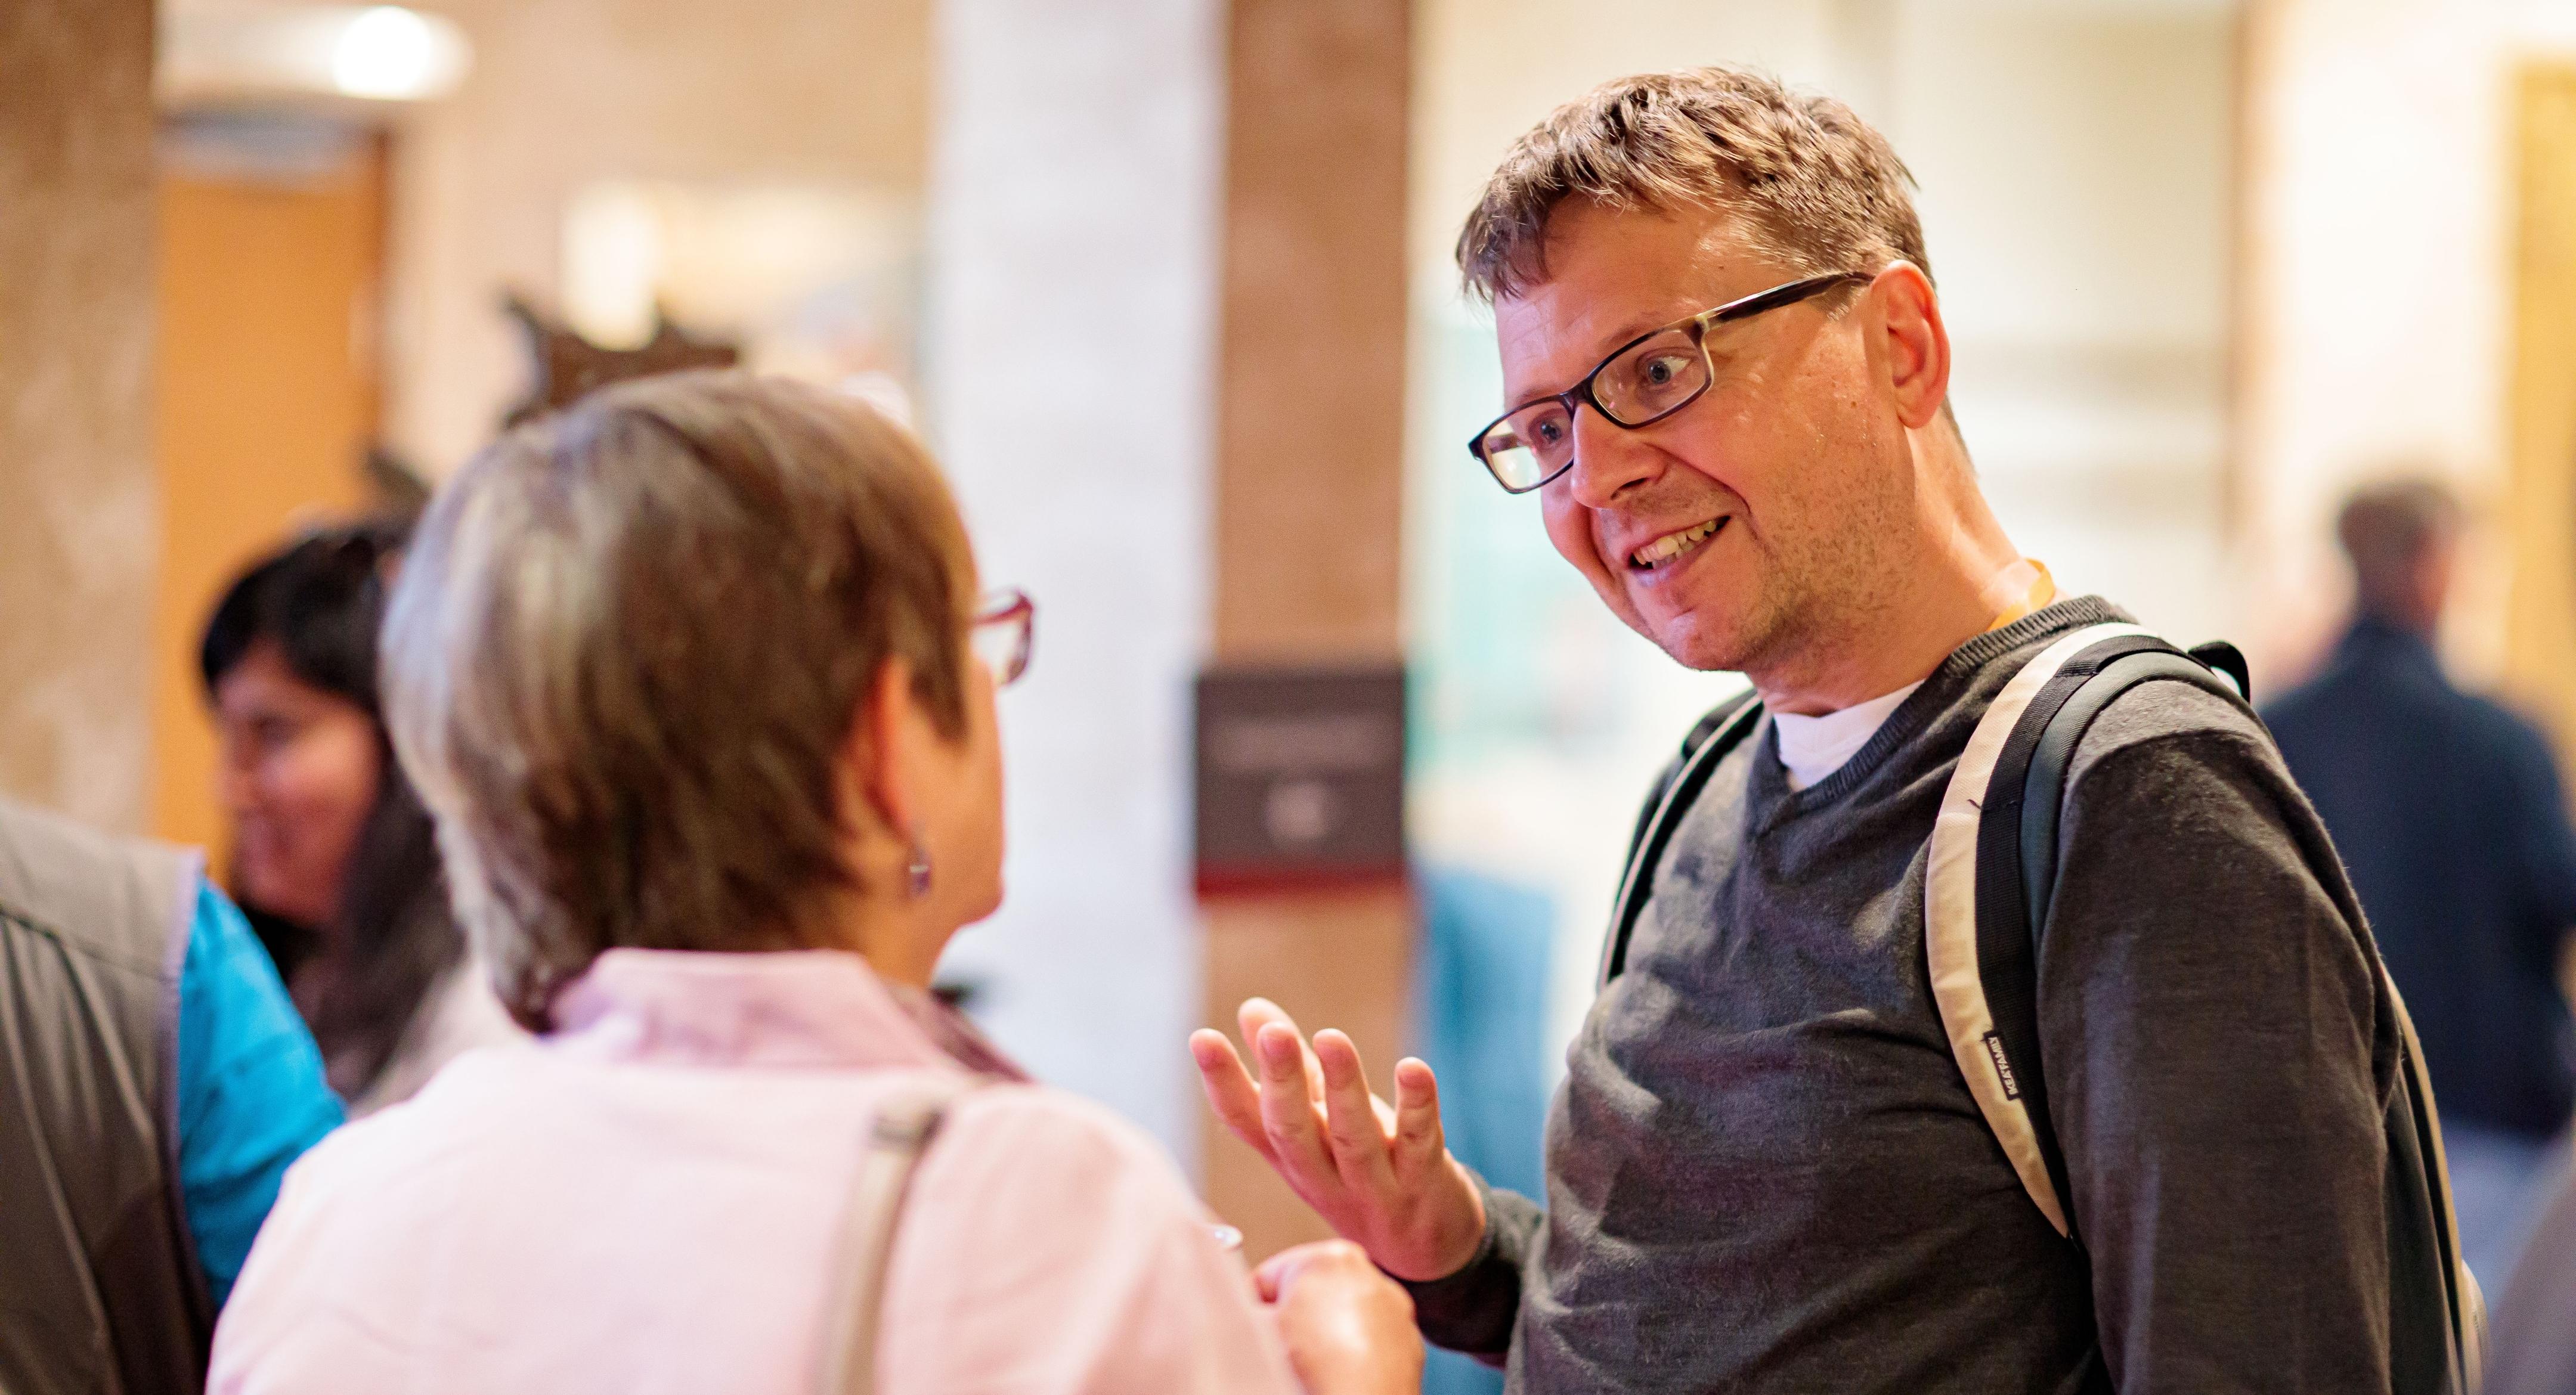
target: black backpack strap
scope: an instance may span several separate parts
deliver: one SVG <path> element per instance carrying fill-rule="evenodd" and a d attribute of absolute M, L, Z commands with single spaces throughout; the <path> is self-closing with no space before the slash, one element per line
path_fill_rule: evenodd
<path fill-rule="evenodd" d="M 2130 623 L 2104 623 L 2061 633 L 2022 665 L 1991 699 L 1957 758 L 1936 816 L 1927 858 L 1924 941 L 1929 985 L 1964 1084 L 2033 1203 L 2060 1234 L 2075 1238 L 2065 1167 L 2054 1133 L 2038 1037 L 2038 941 L 2032 904 L 2044 902 L 2049 881 L 2025 876 L 2023 831 L 2026 817 L 2045 809 L 2050 825 L 2039 839 L 2054 866 L 2054 818 L 2066 760 L 2083 728 L 2113 696 L 2094 687 L 2170 663 L 2216 683 L 2171 645 Z M 2058 725 L 2072 707 L 2078 715 Z"/>
<path fill-rule="evenodd" d="M 1978 827 L 1978 965 L 1999 1040 L 2022 1077 L 2021 1087 L 2056 1196 L 2068 1197 L 2064 1159 L 2049 1119 L 2038 1045 L 2036 974 L 2057 877 L 2059 820 L 2073 754 L 2094 721 L 2119 697 L 2146 682 L 2179 681 L 2204 689 L 2252 715 L 2245 661 L 2233 645 L 2211 643 L 2183 652 L 2149 636 L 2126 636 L 2092 644 L 2062 666 L 2020 715 L 1987 788 L 1987 818 Z M 2392 980 L 2386 987 L 2402 1040 L 2400 1074 L 2385 1121 L 2389 1151 L 2387 1223 L 2392 1389 L 2399 1392 L 2471 1392 L 2478 1386 L 2485 1348 L 2485 1305 L 2460 1256 L 2432 1085 L 2401 996 Z"/>
<path fill-rule="evenodd" d="M 1993 771 L 1977 836 L 1976 936 L 1978 968 L 1999 1049 L 2010 1065 L 2050 1182 L 2058 1198 L 2071 1197 L 2064 1158 L 2054 1131 L 2042 1062 L 2038 1010 L 2038 967 L 2057 868 L 2059 819 L 2073 753 L 2096 718 L 2121 696 L 2141 684 L 2158 681 L 2188 682 L 2243 707 L 2239 689 L 2194 658 L 2152 635 L 2132 634 L 2101 640 L 2066 661 L 2020 713 Z M 2072 1239 L 2072 1207 L 2063 1212 Z"/>
<path fill-rule="evenodd" d="M 2020 762 L 2019 786 L 2013 797 L 2018 825 L 2018 857 L 2022 902 L 2014 908 L 2036 955 L 2055 883 L 2058 826 L 2067 772 L 2078 743 L 2102 711 L 2130 689 L 2148 681 L 2180 681 L 2199 687 L 2254 715 L 2245 698 L 2245 680 L 2200 658 L 2204 650 L 2223 651 L 2241 666 L 2244 661 L 2231 644 L 2203 645 L 2186 654 L 2156 640 L 2146 645 L 2104 655 L 2053 700 L 2046 691 L 2023 721 L 2036 730 Z M 2010 745 L 1996 772 L 1999 790 L 2011 776 L 2015 753 Z M 1998 831 L 2009 837 L 2009 824 Z"/>
<path fill-rule="evenodd" d="M 2184 652 L 2203 666 L 2232 681 L 2235 689 L 2235 697 L 2250 704 L 2252 697 L 2249 662 L 2240 649 L 2229 641 L 2217 640 L 2193 646 Z"/>
<path fill-rule="evenodd" d="M 1632 837 L 1624 874 L 1615 900 L 1599 981 L 1603 987 L 1623 971 L 1628 941 L 1651 890 L 1653 875 L 1677 827 L 1706 784 L 1712 771 L 1756 726 L 1762 712 L 1755 693 L 1748 690 L 1719 703 L 1694 726 L 1675 761 L 1664 771 L 1643 807 Z"/>

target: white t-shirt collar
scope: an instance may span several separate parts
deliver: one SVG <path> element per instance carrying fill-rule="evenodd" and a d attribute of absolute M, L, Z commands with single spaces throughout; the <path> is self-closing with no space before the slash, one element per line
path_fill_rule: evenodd
<path fill-rule="evenodd" d="M 1893 692 L 1828 714 L 1809 716 L 1782 713 L 1773 715 L 1780 758 L 1787 768 L 1791 790 L 1803 790 L 1821 782 L 1845 765 L 1881 728 L 1898 706 L 1922 685 L 1921 680 Z"/>

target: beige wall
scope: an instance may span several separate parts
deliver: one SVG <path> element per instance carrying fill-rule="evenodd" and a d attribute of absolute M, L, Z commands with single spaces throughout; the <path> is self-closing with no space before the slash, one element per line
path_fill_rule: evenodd
<path fill-rule="evenodd" d="M 457 21 L 475 47 L 475 70 L 454 97 L 407 116 L 396 132 L 387 428 L 399 449 L 437 475 L 454 468 L 487 438 L 524 383 L 521 347 L 496 307 L 505 286 L 552 300 L 558 281 L 563 208 L 578 188 L 600 179 L 667 179 L 716 183 L 812 181 L 919 195 L 925 167 L 929 0 L 772 0 L 753 8 L 681 0 L 429 0 L 421 6 Z"/>
<path fill-rule="evenodd" d="M 2438 465 L 2489 504 L 2501 504 L 2511 198 L 2506 124 L 2514 53 L 2537 39 L 2524 25 L 2545 6 L 2456 5 L 2444 0 L 2267 0 L 2251 7 L 2236 458 L 2249 635 L 2258 662 L 2295 672 L 2332 634 L 2348 595 L 2328 531 L 2332 507 L 2350 485 L 2396 461 L 2419 459 Z M 2510 557 L 2498 546 L 2475 556 L 2451 649 L 2475 674 L 2494 675 L 2503 667 L 2502 593 Z"/>
<path fill-rule="evenodd" d="M 2576 391 L 2576 231 L 2576 65 L 2534 66 L 2517 77 L 2514 127 L 2513 332 L 2507 433 L 2506 528 L 2514 564 L 2506 614 L 2506 679 L 2525 706 L 2550 723 L 2564 744 L 2576 731 Z"/>
<path fill-rule="evenodd" d="M 2520 73 L 2576 59 L 2576 3 L 2457 4 L 2447 0 L 2266 0 L 2252 7 L 2239 452 L 2249 615 L 2264 622 L 2253 638 L 2291 668 L 2331 637 L 2348 592 L 2328 531 L 2332 509 L 2350 485 L 2393 464 L 2420 460 L 2447 473 L 2483 511 L 2443 640 L 2447 658 L 2472 682 L 2489 685 L 2576 738 L 2575 640 L 2545 632 L 2570 614 L 2563 560 L 2566 498 L 2526 468 L 2550 450 L 2510 398 L 2536 306 L 2517 307 L 2516 258 L 2527 233 L 2516 127 Z"/>
<path fill-rule="evenodd" d="M 149 639 L 157 511 L 148 405 L 152 312 L 152 0 L 13 0 L 0 6 L 0 338 L 0 789 L 105 826 L 140 831 L 148 811 Z"/>

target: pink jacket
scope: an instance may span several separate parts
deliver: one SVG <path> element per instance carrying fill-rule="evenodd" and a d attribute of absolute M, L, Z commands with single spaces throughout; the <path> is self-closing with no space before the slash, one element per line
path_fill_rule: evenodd
<path fill-rule="evenodd" d="M 822 1303 L 844 1201 L 875 1105 L 900 1083 L 967 1064 L 1016 1076 L 958 1018 L 877 978 L 846 953 L 703 954 L 617 950 L 605 955 L 560 1001 L 560 1030 L 537 1044 L 461 1056 L 415 1098 L 335 1133 L 293 1168 L 220 1320 L 209 1389 L 219 1395 L 288 1395 L 292 1392 L 812 1395 L 821 1380 Z M 1223 1250 L 1173 1165 L 1136 1130 L 1087 1101 L 1022 1080 L 980 1088 L 955 1105 L 916 1173 L 892 1254 L 879 1369 L 882 1392 L 1213 1392 L 1289 1395 L 1296 1387 L 1239 1259 Z"/>

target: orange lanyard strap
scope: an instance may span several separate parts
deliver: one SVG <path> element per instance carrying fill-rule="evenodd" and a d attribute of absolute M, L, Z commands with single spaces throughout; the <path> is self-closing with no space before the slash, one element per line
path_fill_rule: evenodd
<path fill-rule="evenodd" d="M 2057 591 L 2053 578 L 2044 564 L 2025 557 L 1998 575 L 1990 590 L 2001 591 L 2009 587 L 2018 589 L 2021 597 L 2002 611 L 1989 627 L 1989 631 L 2002 629 L 2049 605 L 2056 599 Z"/>

